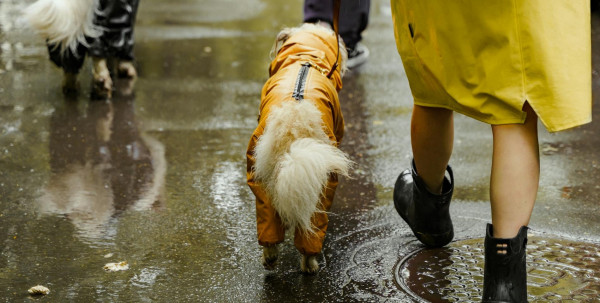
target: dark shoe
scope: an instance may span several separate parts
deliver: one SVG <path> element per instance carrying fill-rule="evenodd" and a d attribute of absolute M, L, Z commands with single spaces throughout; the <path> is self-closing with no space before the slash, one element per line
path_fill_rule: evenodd
<path fill-rule="evenodd" d="M 494 238 L 492 225 L 488 223 L 485 244 L 484 286 L 482 300 L 483 303 L 498 303 L 503 302 L 507 303 L 522 302 L 527 302 L 527 286 L 526 255 L 527 233 L 528 228 L 524 226 L 520 229 L 516 237 L 507 239 L 501 238 Z M 504 244 L 508 247 L 496 247 L 500 244 Z"/>
<path fill-rule="evenodd" d="M 451 180 L 444 178 L 441 195 L 431 193 L 426 187 L 424 182 L 417 173 L 413 160 L 411 169 L 406 170 L 400 174 L 395 184 L 393 196 L 395 208 L 402 218 L 406 221 L 416 237 L 425 245 L 429 247 L 441 247 L 447 244 L 452 240 L 454 235 L 452 222 L 450 216 L 449 207 L 453 192 L 454 182 L 451 166 L 446 166 Z"/>
<path fill-rule="evenodd" d="M 365 63 L 366 62 L 369 55 L 369 51 L 367 47 L 363 44 L 359 42 L 355 45 L 353 49 L 348 49 L 348 59 L 346 63 L 346 65 L 348 69 L 352 69 L 356 67 Z"/>

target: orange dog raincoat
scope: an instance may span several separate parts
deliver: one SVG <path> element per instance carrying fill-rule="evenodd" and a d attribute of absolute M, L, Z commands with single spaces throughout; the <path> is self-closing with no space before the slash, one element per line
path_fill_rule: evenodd
<path fill-rule="evenodd" d="M 272 205 L 266 192 L 261 183 L 254 178 L 253 169 L 255 162 L 254 151 L 258 138 L 263 134 L 268 116 L 271 108 L 285 102 L 296 102 L 303 99 L 312 100 L 322 114 L 323 129 L 331 141 L 337 146 L 341 141 L 344 131 L 344 123 L 337 92 L 342 88 L 341 76 L 339 66 L 330 78 L 325 77 L 336 61 L 337 51 L 337 43 L 335 35 L 321 30 L 316 31 L 304 30 L 295 33 L 284 42 L 271 64 L 269 69 L 270 77 L 262 89 L 258 126 L 252 134 L 246 153 L 247 163 L 247 183 L 256 197 L 257 232 L 259 245 L 269 246 L 284 242 L 285 227 Z M 320 208 L 325 212 L 316 212 L 312 218 L 312 223 L 315 227 L 316 234 L 312 235 L 303 233 L 296 228 L 295 232 L 295 245 L 299 252 L 305 255 L 311 255 L 318 254 L 321 250 L 328 223 L 326 211 L 330 209 L 338 181 L 337 174 L 331 174 L 325 190 L 321 198 Z"/>

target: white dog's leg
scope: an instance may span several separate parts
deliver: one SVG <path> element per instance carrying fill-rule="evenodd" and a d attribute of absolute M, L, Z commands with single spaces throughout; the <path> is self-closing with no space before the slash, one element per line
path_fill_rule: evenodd
<path fill-rule="evenodd" d="M 119 61 L 117 69 L 119 77 L 130 78 L 136 78 L 137 76 L 137 72 L 134 66 L 132 61 Z"/>
<path fill-rule="evenodd" d="M 306 255 L 302 255 L 300 263 L 301 271 L 305 273 L 312 274 L 313 274 L 317 273 L 319 269 L 319 265 L 316 258 L 316 255 L 312 255 L 308 256 Z"/>
<path fill-rule="evenodd" d="M 94 88 L 97 93 L 102 96 L 110 96 L 113 84 L 112 85 L 112 80 L 110 76 L 110 72 L 107 65 L 107 61 L 105 58 L 93 57 L 93 74 Z"/>
<path fill-rule="evenodd" d="M 270 246 L 264 246 L 263 248 L 262 263 L 265 269 L 271 270 L 274 269 L 279 253 L 278 247 L 277 245 L 274 245 Z"/>

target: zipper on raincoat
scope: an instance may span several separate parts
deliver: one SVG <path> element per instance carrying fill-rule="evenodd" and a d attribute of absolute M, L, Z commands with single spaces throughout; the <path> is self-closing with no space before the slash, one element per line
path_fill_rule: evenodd
<path fill-rule="evenodd" d="M 310 63 L 304 63 L 301 67 L 298 75 L 292 96 L 292 97 L 298 101 L 300 101 L 304 99 L 304 95 L 306 84 L 306 82 L 310 66 L 311 66 Z"/>

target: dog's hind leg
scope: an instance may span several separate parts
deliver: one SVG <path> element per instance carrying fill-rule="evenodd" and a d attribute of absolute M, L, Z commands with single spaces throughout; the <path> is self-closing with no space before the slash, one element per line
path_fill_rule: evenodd
<path fill-rule="evenodd" d="M 279 254 L 278 246 L 277 245 L 274 245 L 270 246 L 264 246 L 263 248 L 262 263 L 265 269 L 270 270 L 274 269 L 276 262 L 278 258 Z"/>
<path fill-rule="evenodd" d="M 315 274 L 317 273 L 319 269 L 319 265 L 316 258 L 316 255 L 305 255 L 303 253 L 300 262 L 301 271 L 308 274 Z"/>
<path fill-rule="evenodd" d="M 76 93 L 78 90 L 77 73 L 67 72 L 65 71 L 63 75 L 63 79 L 62 86 L 63 93 L 67 95 Z"/>

